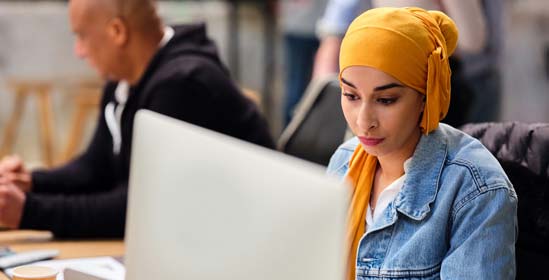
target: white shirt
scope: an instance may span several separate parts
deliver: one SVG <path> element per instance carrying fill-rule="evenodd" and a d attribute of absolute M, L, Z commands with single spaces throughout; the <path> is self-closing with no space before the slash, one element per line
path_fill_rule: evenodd
<path fill-rule="evenodd" d="M 129 89 L 130 87 L 128 82 L 124 80 L 120 80 L 115 91 L 115 98 L 118 104 L 118 107 L 112 102 L 108 103 L 105 109 L 105 116 L 106 122 L 110 132 L 113 139 L 113 153 L 119 155 L 120 151 L 122 139 L 121 132 L 121 118 L 129 93 Z M 159 49 L 163 48 L 171 39 L 174 35 L 175 31 L 169 26 L 164 26 L 164 32 L 163 37 L 160 42 L 158 48 Z"/>
<path fill-rule="evenodd" d="M 400 177 L 394 181 L 382 191 L 378 198 L 373 214 L 371 208 L 369 203 L 366 211 L 366 228 L 373 226 L 387 207 L 396 197 L 401 190 L 404 184 L 406 177 L 406 170 L 408 169 L 411 159 L 411 157 L 404 162 L 404 166 L 405 174 Z"/>

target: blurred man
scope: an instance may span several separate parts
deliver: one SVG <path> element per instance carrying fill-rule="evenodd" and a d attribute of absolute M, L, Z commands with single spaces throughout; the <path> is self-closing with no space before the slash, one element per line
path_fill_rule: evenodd
<path fill-rule="evenodd" d="M 288 124 L 293 116 L 294 109 L 301 99 L 310 81 L 312 73 L 314 58 L 319 45 L 319 41 L 315 33 L 315 29 L 316 23 L 323 13 L 327 0 L 285 0 L 279 1 L 280 7 L 280 24 L 284 39 L 285 67 L 285 90 L 286 92 L 283 111 L 284 115 L 284 125 Z"/>
<path fill-rule="evenodd" d="M 69 5 L 70 24 L 76 36 L 75 53 L 85 59 L 103 77 L 109 81 L 105 86 L 97 128 L 90 145 L 84 153 L 64 166 L 51 170 L 28 171 L 19 157 L 15 156 L 8 157 L 0 162 L 0 224 L 7 227 L 52 230 L 57 237 L 122 237 L 124 232 L 133 123 L 137 109 L 147 109 L 267 147 L 274 147 L 264 120 L 253 103 L 244 97 L 229 77 L 217 54 L 215 46 L 206 36 L 204 25 L 188 25 L 171 28 L 163 25 L 156 12 L 154 0 L 70 0 Z M 208 147 L 195 147 L 202 150 Z"/>

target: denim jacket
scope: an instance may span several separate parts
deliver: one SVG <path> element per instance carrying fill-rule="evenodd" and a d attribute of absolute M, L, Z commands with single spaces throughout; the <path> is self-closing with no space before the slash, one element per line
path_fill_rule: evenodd
<path fill-rule="evenodd" d="M 367 231 L 360 240 L 356 265 L 357 279 L 514 279 L 516 271 L 515 266 L 515 243 L 518 231 L 517 224 L 517 196 L 511 184 L 497 160 L 492 155 L 479 141 L 445 124 L 440 124 L 438 128 L 427 136 L 422 136 L 412 157 L 409 168 L 405 170 L 407 177 L 400 192 L 384 211 L 379 219 Z M 331 159 L 327 172 L 344 178 L 349 168 L 349 160 L 359 141 L 354 138 L 340 146 Z"/>

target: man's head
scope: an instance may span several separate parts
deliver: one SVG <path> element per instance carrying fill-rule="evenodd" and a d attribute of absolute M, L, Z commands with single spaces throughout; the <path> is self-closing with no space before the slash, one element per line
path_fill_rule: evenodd
<path fill-rule="evenodd" d="M 134 48 L 141 48 L 141 39 L 150 37 L 150 34 L 156 34 L 160 30 L 161 22 L 157 15 L 154 0 L 69 0 L 69 18 L 72 29 L 76 36 L 75 49 L 77 56 L 85 59 L 102 77 L 116 80 L 125 79 L 132 70 L 131 54 Z"/>

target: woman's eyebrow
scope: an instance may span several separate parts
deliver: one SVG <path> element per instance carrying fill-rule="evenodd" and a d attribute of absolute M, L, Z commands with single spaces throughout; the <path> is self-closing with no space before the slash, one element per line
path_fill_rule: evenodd
<path fill-rule="evenodd" d="M 402 85 L 395 83 L 389 83 L 391 84 L 382 85 L 384 86 L 379 86 L 374 88 L 374 92 L 377 91 L 381 91 L 392 88 L 397 87 L 403 87 Z"/>
<path fill-rule="evenodd" d="M 356 89 L 356 86 L 350 82 L 346 80 L 343 78 L 341 78 L 342 83 L 343 83 L 355 89 Z"/>
<path fill-rule="evenodd" d="M 377 91 L 381 91 L 396 87 L 403 87 L 403 86 L 397 83 L 390 83 L 385 85 L 379 86 L 374 88 L 374 92 Z M 341 82 L 355 89 L 357 88 L 355 85 L 348 81 L 343 78 L 341 78 Z"/>

